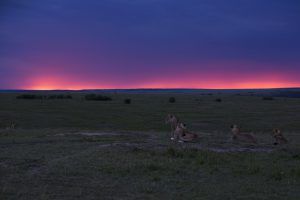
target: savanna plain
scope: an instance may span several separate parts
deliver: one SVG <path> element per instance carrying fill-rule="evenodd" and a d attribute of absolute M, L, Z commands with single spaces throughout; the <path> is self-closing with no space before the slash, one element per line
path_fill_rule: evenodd
<path fill-rule="evenodd" d="M 64 99 L 48 98 L 46 96 L 56 92 L 40 92 L 34 93 L 44 95 L 43 99 L 29 99 L 15 98 L 23 93 L 2 92 L 0 96 L 0 200 L 37 199 L 61 199 L 65 200 L 84 199 L 165 199 L 254 200 L 300 200 L 300 98 L 277 97 L 264 99 L 256 94 L 220 93 L 207 94 L 203 93 L 123 93 L 113 92 L 100 94 L 111 97 L 111 101 L 101 101 L 87 100 L 84 92 L 63 92 L 73 97 Z M 198 134 L 198 139 L 189 143 L 179 143 L 170 140 L 170 126 L 165 123 L 165 117 L 170 113 L 176 115 L 186 124 L 189 130 Z M 231 124 L 238 124 L 244 132 L 252 132 L 258 140 L 258 144 L 249 144 L 232 141 L 230 129 Z M 274 145 L 274 139 L 271 134 L 273 128 L 279 128 L 290 143 L 283 145 Z M 170 101 L 170 97 L 174 97 L 175 101 Z"/>

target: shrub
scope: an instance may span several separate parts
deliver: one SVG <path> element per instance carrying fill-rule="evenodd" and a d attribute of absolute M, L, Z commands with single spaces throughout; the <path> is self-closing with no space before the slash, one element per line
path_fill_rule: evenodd
<path fill-rule="evenodd" d="M 85 94 L 85 99 L 87 100 L 102 101 L 110 101 L 113 99 L 110 97 L 101 95 L 91 94 L 87 94 L 86 96 Z"/>
<path fill-rule="evenodd" d="M 175 103 L 176 101 L 175 97 L 170 97 L 169 99 L 169 103 Z"/>
<path fill-rule="evenodd" d="M 220 98 L 215 99 L 216 102 L 222 102 L 222 99 Z"/>
<path fill-rule="evenodd" d="M 263 97 L 263 100 L 274 100 L 274 98 L 272 97 Z"/>
<path fill-rule="evenodd" d="M 131 99 L 125 99 L 124 102 L 126 104 L 131 104 Z"/>
<path fill-rule="evenodd" d="M 19 95 L 15 98 L 20 99 L 43 99 L 43 96 L 41 95 L 25 94 L 21 94 L 23 95 Z"/>

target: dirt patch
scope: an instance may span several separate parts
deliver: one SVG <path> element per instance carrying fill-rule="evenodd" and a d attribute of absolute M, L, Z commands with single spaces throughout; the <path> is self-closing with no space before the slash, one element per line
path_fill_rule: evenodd
<path fill-rule="evenodd" d="M 101 144 L 97 146 L 103 148 L 118 146 L 122 146 L 131 147 L 140 146 L 140 144 L 138 143 L 122 142 L 113 142 L 115 143 L 105 144 Z"/>
<path fill-rule="evenodd" d="M 125 134 L 113 132 L 80 132 L 75 134 L 78 134 L 76 135 L 91 136 L 114 136 L 123 135 Z"/>
<path fill-rule="evenodd" d="M 100 148 L 127 147 L 134 147 L 149 148 L 147 147 L 156 148 L 164 148 L 168 147 L 169 142 L 162 142 L 160 137 L 156 134 L 152 133 L 128 132 L 93 132 L 83 131 L 85 132 L 66 133 L 56 134 L 56 136 L 66 136 L 75 135 L 84 136 L 88 139 L 89 138 L 95 139 L 92 141 L 99 142 L 106 142 L 96 145 Z M 209 141 L 205 141 L 207 144 L 202 144 L 201 142 L 189 143 L 179 143 L 175 142 L 176 144 L 185 148 L 194 148 L 199 150 L 210 151 L 219 153 L 242 152 L 264 152 L 269 153 L 274 151 L 274 147 L 261 145 L 243 145 L 233 144 L 230 139 L 222 138 L 225 140 L 219 141 L 220 139 L 219 137 L 217 142 L 215 138 L 210 138 L 214 134 L 205 132 L 200 132 L 202 133 L 197 133 L 203 138 L 209 139 Z M 136 137 L 140 139 L 143 138 L 140 142 L 132 141 L 126 141 L 127 139 L 123 141 L 116 137 L 114 141 L 103 141 L 99 139 L 102 137 L 108 137 L 111 136 L 130 136 L 131 139 Z"/>
<path fill-rule="evenodd" d="M 78 135 L 91 137 L 94 136 L 113 136 L 124 135 L 124 133 L 108 132 L 76 132 L 74 133 L 60 133 L 52 135 L 46 135 L 49 136 L 55 136 L 62 137 L 67 136 Z"/>
<path fill-rule="evenodd" d="M 66 135 L 67 134 L 60 133 L 58 134 L 53 135 L 56 136 L 61 136 L 62 137 Z M 49 136 L 53 136 L 51 135 L 46 135 Z"/>

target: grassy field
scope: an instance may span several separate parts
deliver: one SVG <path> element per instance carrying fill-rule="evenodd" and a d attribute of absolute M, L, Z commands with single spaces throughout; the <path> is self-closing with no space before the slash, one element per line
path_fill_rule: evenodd
<path fill-rule="evenodd" d="M 83 93 L 71 93 L 74 99 L 60 99 L 38 100 L 16 99 L 17 93 L 0 93 L 0 200 L 17 199 L 149 199 L 200 199 L 225 200 L 229 199 L 252 200 L 279 199 L 300 200 L 300 98 L 276 98 L 272 100 L 264 100 L 259 96 L 242 96 L 235 94 L 220 94 L 206 95 L 194 93 L 154 94 L 110 93 L 111 101 L 85 101 Z M 169 141 L 170 130 L 163 120 L 168 113 L 176 114 L 189 128 L 201 137 L 195 142 L 180 144 Z M 230 124 L 239 124 L 244 131 L 253 131 L 259 142 L 257 145 L 241 144 L 230 140 Z M 285 146 L 274 146 L 271 132 L 273 128 L 280 128 L 291 143 Z M 16 123 L 16 129 L 6 129 L 12 120 Z M 175 97 L 176 103 L 169 103 L 169 97 Z M 123 103 L 126 98 L 131 98 L 131 104 Z M 221 97 L 221 102 L 214 101 Z"/>

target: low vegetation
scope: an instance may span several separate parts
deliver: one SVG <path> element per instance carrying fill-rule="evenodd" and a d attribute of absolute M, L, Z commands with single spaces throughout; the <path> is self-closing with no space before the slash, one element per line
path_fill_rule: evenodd
<path fill-rule="evenodd" d="M 222 102 L 222 99 L 220 98 L 215 99 L 216 102 Z"/>
<path fill-rule="evenodd" d="M 131 104 L 131 99 L 128 98 L 124 100 L 124 103 L 127 104 Z"/>
<path fill-rule="evenodd" d="M 94 101 L 112 101 L 112 98 L 108 96 L 93 94 L 87 94 L 86 96 L 85 94 L 85 99 L 89 101 L 91 100 Z"/>
<path fill-rule="evenodd" d="M 274 98 L 272 97 L 264 97 L 261 99 L 266 100 L 274 100 Z"/>
<path fill-rule="evenodd" d="M 169 103 L 175 103 L 176 101 L 175 97 L 170 97 L 169 99 Z"/>
<path fill-rule="evenodd" d="M 17 96 L 16 95 L 16 99 L 72 99 L 72 96 L 68 94 L 57 94 L 45 95 L 29 94 L 22 94 Z"/>
<path fill-rule="evenodd" d="M 22 94 L 15 97 L 18 99 L 43 99 L 47 97 L 43 95 L 28 94 Z"/>

